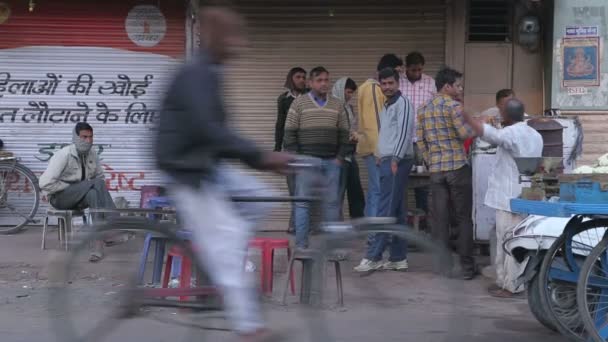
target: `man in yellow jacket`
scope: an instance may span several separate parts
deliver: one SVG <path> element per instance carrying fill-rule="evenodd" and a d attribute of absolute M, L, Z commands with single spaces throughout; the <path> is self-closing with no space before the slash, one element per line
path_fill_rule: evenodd
<path fill-rule="evenodd" d="M 357 154 L 363 158 L 368 172 L 368 186 L 365 213 L 366 217 L 373 217 L 377 216 L 378 203 L 380 194 L 379 175 L 374 154 L 377 146 L 379 127 L 379 115 L 383 108 L 386 99 L 381 89 L 377 79 L 370 78 L 359 87 L 358 92 L 358 111 L 359 133 L 357 149 Z M 377 72 L 388 67 L 400 70 L 403 66 L 403 61 L 394 54 L 386 54 L 380 60 L 377 67 Z"/>

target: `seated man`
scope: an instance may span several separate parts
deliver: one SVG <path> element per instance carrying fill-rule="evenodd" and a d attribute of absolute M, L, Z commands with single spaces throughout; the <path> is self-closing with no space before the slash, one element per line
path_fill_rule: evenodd
<path fill-rule="evenodd" d="M 88 123 L 80 122 L 74 128 L 72 139 L 72 144 L 63 148 L 53 155 L 47 168 L 40 178 L 39 183 L 41 189 L 48 197 L 50 204 L 55 208 L 61 210 L 81 210 L 87 208 L 115 208 L 114 202 L 105 185 L 104 174 L 96 152 L 92 149 L 93 137 L 93 129 Z M 97 262 L 103 258 L 103 244 L 100 240 L 91 251 L 90 262 Z"/>

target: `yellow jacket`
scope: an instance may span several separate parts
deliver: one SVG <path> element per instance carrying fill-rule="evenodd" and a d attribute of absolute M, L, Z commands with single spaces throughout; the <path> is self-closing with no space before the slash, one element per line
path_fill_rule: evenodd
<path fill-rule="evenodd" d="M 373 154 L 375 152 L 378 140 L 379 124 L 379 115 L 383 108 L 386 99 L 377 81 L 373 79 L 369 79 L 360 86 L 358 90 L 358 108 L 359 138 L 357 148 L 357 153 L 362 156 Z"/>

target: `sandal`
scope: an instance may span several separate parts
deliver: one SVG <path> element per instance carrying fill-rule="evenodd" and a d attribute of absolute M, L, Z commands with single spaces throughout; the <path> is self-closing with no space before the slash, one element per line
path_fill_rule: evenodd
<path fill-rule="evenodd" d="M 106 247 L 110 247 L 118 245 L 126 242 L 134 238 L 135 234 L 136 233 L 130 232 L 124 232 L 126 233 L 118 234 L 115 237 L 107 240 L 103 240 Z"/>
<path fill-rule="evenodd" d="M 516 294 L 504 289 L 499 288 L 497 289 L 489 289 L 488 291 L 490 295 L 491 296 L 497 298 L 509 299 L 516 298 L 520 298 L 521 296 L 520 294 Z"/>
<path fill-rule="evenodd" d="M 241 335 L 239 341 L 244 342 L 277 342 L 286 341 L 285 337 L 281 334 L 271 331 L 267 329 L 262 329 L 254 333 L 246 335 Z"/>
<path fill-rule="evenodd" d="M 89 262 L 96 263 L 102 260 L 103 258 L 103 252 L 95 251 L 97 252 L 91 252 L 89 259 Z"/>
<path fill-rule="evenodd" d="M 95 263 L 98 262 L 103 259 L 104 255 L 103 250 L 103 241 L 93 241 L 90 252 L 89 262 Z"/>

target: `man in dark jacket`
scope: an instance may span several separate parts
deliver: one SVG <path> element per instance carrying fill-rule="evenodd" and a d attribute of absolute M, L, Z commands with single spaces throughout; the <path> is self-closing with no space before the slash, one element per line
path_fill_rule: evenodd
<path fill-rule="evenodd" d="M 295 98 L 307 92 L 306 85 L 306 71 L 300 67 L 294 67 L 288 72 L 284 86 L 286 90 L 278 97 L 277 102 L 278 111 L 277 112 L 277 119 L 275 127 L 275 146 L 274 151 L 282 151 L 283 145 L 284 129 L 288 111 Z"/>
<path fill-rule="evenodd" d="M 294 67 L 288 72 L 284 86 L 287 91 L 283 93 L 278 97 L 277 102 L 278 111 L 277 114 L 277 119 L 275 127 L 275 146 L 274 151 L 281 151 L 283 147 L 283 142 L 285 126 L 287 115 L 291 105 L 296 97 L 306 93 L 306 71 L 300 67 Z M 290 196 L 295 195 L 295 177 L 292 175 L 287 175 L 287 181 L 288 191 Z M 293 207 L 292 209 L 289 224 L 288 233 L 294 233 Z"/>
<path fill-rule="evenodd" d="M 177 74 L 164 99 L 156 145 L 156 157 L 158 166 L 172 179 L 174 200 L 185 227 L 194 232 L 193 242 L 202 254 L 200 260 L 209 273 L 212 280 L 221 290 L 231 323 L 244 341 L 277 341 L 265 327 L 255 293 L 249 286 L 243 271 L 243 262 L 246 256 L 247 241 L 255 223 L 265 211 L 251 203 L 238 206 L 229 199 L 235 194 L 250 196 L 269 195 L 255 178 L 246 176 L 233 168 L 222 164 L 222 160 L 231 159 L 241 161 L 253 168 L 264 170 L 284 171 L 292 159 L 291 155 L 279 152 L 263 152 L 252 142 L 241 137 L 227 127 L 226 115 L 222 101 L 220 84 L 222 64 L 246 44 L 243 32 L 244 26 L 241 17 L 226 5 L 206 5 L 200 8 L 200 32 L 202 51 L 196 61 L 183 67 Z"/>

